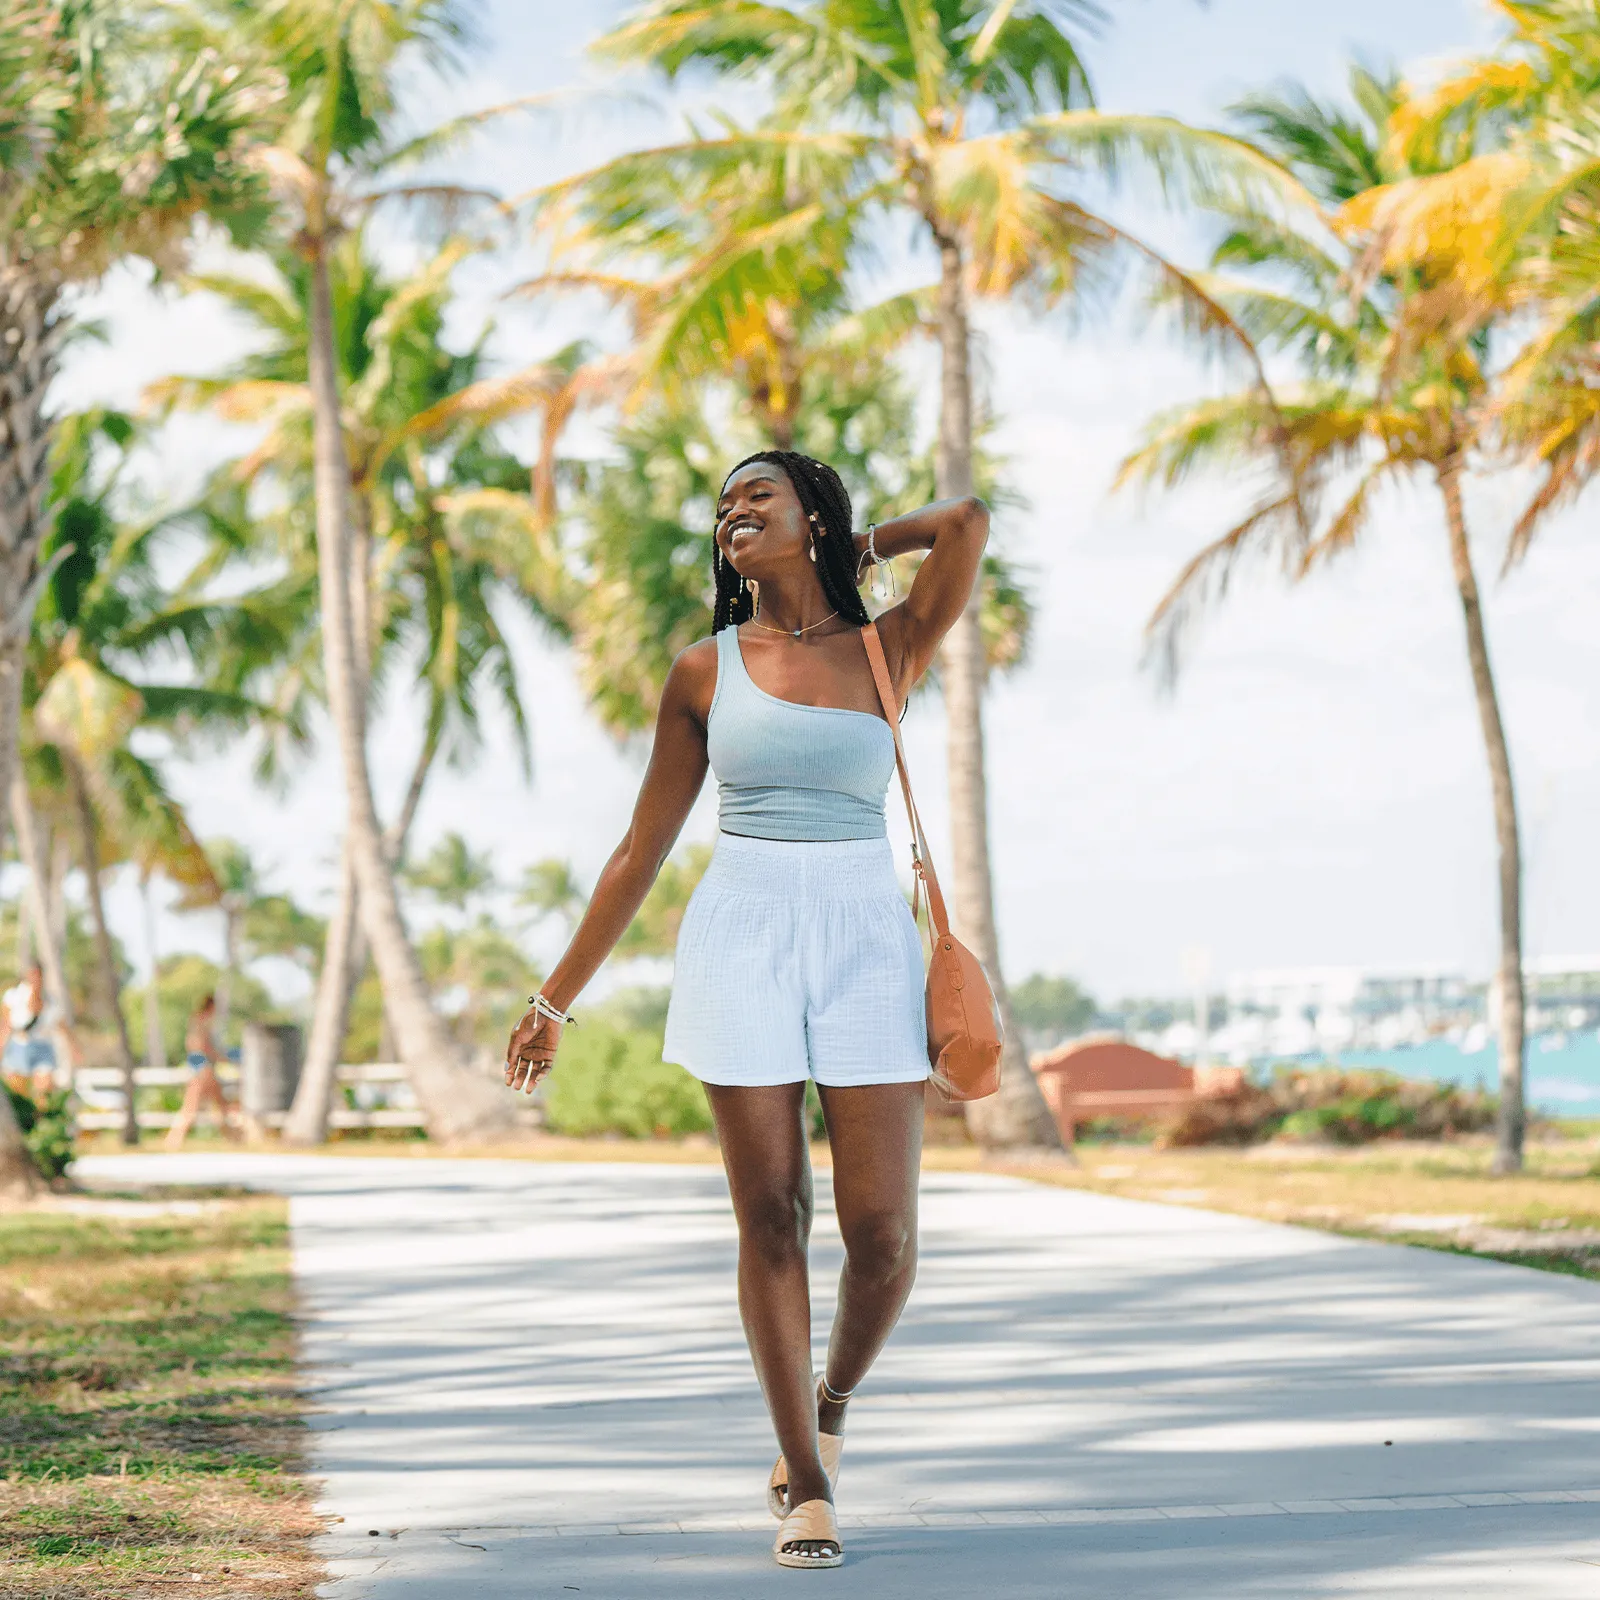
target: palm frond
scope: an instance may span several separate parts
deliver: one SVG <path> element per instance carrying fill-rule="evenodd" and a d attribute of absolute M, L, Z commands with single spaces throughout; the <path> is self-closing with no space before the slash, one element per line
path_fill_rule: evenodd
<path fill-rule="evenodd" d="M 1167 201 L 1223 212 L 1320 219 L 1324 213 L 1316 197 L 1288 168 L 1248 141 L 1218 130 L 1197 129 L 1175 118 L 1138 114 L 1112 114 L 1099 111 L 1071 111 L 1035 118 L 1026 125 L 1043 157 L 1052 157 L 1073 166 L 1088 165 L 1114 180 L 1134 166 L 1152 177 Z"/>
<path fill-rule="evenodd" d="M 1368 469 L 1338 512 L 1307 546 L 1302 555 L 1298 576 L 1308 576 L 1314 567 L 1350 550 L 1367 524 L 1374 492 L 1394 469 L 1394 462 L 1386 455 Z"/>
<path fill-rule="evenodd" d="M 1145 629 L 1146 661 L 1155 667 L 1160 683 L 1168 689 L 1175 685 L 1185 651 L 1202 616 L 1225 597 L 1239 567 L 1250 560 L 1274 555 L 1290 573 L 1303 564 L 1305 545 L 1300 529 L 1300 508 L 1294 496 L 1288 495 L 1260 503 L 1247 517 L 1192 558 L 1159 601 Z"/>
<path fill-rule="evenodd" d="M 374 171 L 388 171 L 400 166 L 411 165 L 446 154 L 462 145 L 470 136 L 487 124 L 515 113 L 549 108 L 571 99 L 574 91 L 560 90 L 523 95 L 451 118 L 429 130 L 385 149 L 373 164 Z"/>

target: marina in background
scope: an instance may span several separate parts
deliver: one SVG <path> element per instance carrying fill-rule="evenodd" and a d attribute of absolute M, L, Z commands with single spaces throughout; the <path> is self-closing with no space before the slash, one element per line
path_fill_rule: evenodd
<path fill-rule="evenodd" d="M 1164 1029 L 1130 1031 L 1136 1042 L 1166 1055 L 1261 1069 L 1276 1063 L 1331 1063 L 1350 1068 L 1377 1068 L 1409 1078 L 1494 1088 L 1499 1068 L 1491 984 L 1442 967 L 1387 971 L 1349 967 L 1315 967 L 1244 972 L 1230 975 L 1223 995 L 1210 998 L 1203 1039 L 1196 1024 L 1197 1002 Z M 1527 1017 L 1527 1094 L 1530 1107 L 1559 1119 L 1600 1117 L 1600 955 L 1538 959 L 1525 970 Z"/>

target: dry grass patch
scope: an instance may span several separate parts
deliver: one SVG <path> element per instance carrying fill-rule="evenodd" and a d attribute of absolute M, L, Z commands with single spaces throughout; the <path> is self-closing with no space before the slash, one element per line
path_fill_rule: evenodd
<path fill-rule="evenodd" d="M 1000 1164 L 999 1169 L 1049 1183 L 1138 1199 L 1190 1205 L 1278 1221 L 1468 1253 L 1600 1279 L 1600 1143 L 1590 1137 L 1531 1142 L 1525 1174 L 1499 1178 L 1490 1173 L 1491 1145 L 1483 1138 L 1449 1143 L 1387 1142 L 1353 1149 L 1271 1144 L 1244 1151 L 1233 1149 L 1158 1150 L 1138 1145 L 1086 1145 L 1078 1149 L 1079 1167 Z M 946 1170 L 997 1169 L 973 1151 L 929 1151 L 926 1166 Z"/>
<path fill-rule="evenodd" d="M 241 1600 L 301 1600 L 314 1594 L 319 1572 L 307 1542 L 316 1529 L 311 1486 L 302 1475 L 303 1430 L 297 1386 L 285 1202 L 213 1193 L 198 1210 L 186 1189 L 182 1212 L 139 1211 L 124 1200 L 70 1211 L 34 1208 L 0 1215 L 0 1596 L 15 1600 L 140 1600 L 177 1593 Z"/>

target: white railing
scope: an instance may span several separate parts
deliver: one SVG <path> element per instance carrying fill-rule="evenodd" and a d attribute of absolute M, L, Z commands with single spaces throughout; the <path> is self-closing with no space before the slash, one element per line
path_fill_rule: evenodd
<path fill-rule="evenodd" d="M 399 1063 L 340 1064 L 335 1073 L 336 1086 L 354 1088 L 358 1099 L 372 1099 L 372 1104 L 351 1108 L 338 1097 L 329 1115 L 329 1126 L 336 1129 L 425 1127 L 426 1117 L 412 1099 L 403 1066 Z M 80 1104 L 75 1119 L 80 1130 L 117 1129 L 123 1127 L 122 1072 L 115 1067 L 80 1068 L 74 1075 L 74 1088 Z M 184 1087 L 192 1075 L 187 1067 L 160 1068 L 138 1067 L 133 1075 L 136 1088 Z M 178 1112 L 140 1108 L 135 1116 L 140 1129 L 167 1129 L 177 1120 Z M 224 1061 L 217 1070 L 222 1083 L 237 1085 L 240 1076 L 238 1066 Z M 269 1127 L 281 1126 L 287 1113 L 276 1111 L 258 1119 Z"/>

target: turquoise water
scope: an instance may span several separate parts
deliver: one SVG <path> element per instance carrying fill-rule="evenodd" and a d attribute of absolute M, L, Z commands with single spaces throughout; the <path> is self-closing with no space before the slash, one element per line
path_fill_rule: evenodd
<path fill-rule="evenodd" d="M 1537 1035 L 1527 1043 L 1526 1082 L 1528 1104 L 1552 1118 L 1600 1118 L 1600 1033 L 1583 1033 Z M 1338 1053 L 1341 1066 L 1380 1068 L 1411 1078 L 1493 1088 L 1498 1078 L 1498 1052 L 1494 1046 L 1469 1054 L 1450 1041 L 1438 1040 L 1419 1045 L 1388 1050 L 1351 1050 Z"/>

